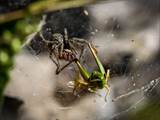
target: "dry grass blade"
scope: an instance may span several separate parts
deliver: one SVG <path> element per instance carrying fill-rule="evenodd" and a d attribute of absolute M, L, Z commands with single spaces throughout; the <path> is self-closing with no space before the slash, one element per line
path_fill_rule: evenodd
<path fill-rule="evenodd" d="M 79 7 L 85 5 L 95 2 L 97 0 L 64 0 L 66 1 L 58 0 L 47 0 L 43 1 L 44 0 L 36 2 L 35 2 L 31 4 L 26 8 L 25 9 L 12 12 L 3 14 L 0 14 L 0 24 L 14 20 L 22 18 L 27 16 L 28 15 L 37 15 L 42 13 L 47 12 L 58 10 L 64 9 L 71 8 Z"/>

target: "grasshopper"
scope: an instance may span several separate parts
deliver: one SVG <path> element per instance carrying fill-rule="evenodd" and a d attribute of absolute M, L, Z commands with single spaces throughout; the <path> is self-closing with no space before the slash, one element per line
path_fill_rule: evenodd
<path fill-rule="evenodd" d="M 78 79 L 74 81 L 74 88 L 73 92 L 77 91 L 79 89 L 83 88 L 87 88 L 88 90 L 88 91 L 96 93 L 96 92 L 98 89 L 102 89 L 105 88 L 106 90 L 106 92 L 105 101 L 107 96 L 108 95 L 110 90 L 108 85 L 108 81 L 110 77 L 110 71 L 108 68 L 107 73 L 106 73 L 104 68 L 96 53 L 95 49 L 90 43 L 86 42 L 95 60 L 98 67 L 98 70 L 95 70 L 91 73 L 86 70 L 85 67 L 82 66 L 80 62 L 77 58 L 72 61 L 62 68 L 59 72 L 61 71 L 70 64 L 70 63 L 75 62 L 78 67 L 80 74 L 81 75 L 83 79 Z"/>

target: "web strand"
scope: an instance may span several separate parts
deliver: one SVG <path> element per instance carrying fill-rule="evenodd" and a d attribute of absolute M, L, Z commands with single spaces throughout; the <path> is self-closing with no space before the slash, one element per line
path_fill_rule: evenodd
<path fill-rule="evenodd" d="M 156 78 L 158 79 L 151 80 L 147 85 L 141 87 L 141 88 L 133 90 L 125 94 L 119 96 L 113 99 L 114 103 L 115 101 L 119 101 L 118 100 L 131 95 L 139 92 L 144 92 L 144 94 L 148 95 L 148 94 L 152 92 L 152 91 L 160 82 L 160 77 Z M 139 104 L 145 99 L 145 96 L 143 96 L 143 97 L 130 107 L 125 110 L 118 113 L 117 113 L 110 118 L 110 120 L 112 120 L 120 116 L 125 114 L 126 113 L 127 113 L 132 110 L 136 108 L 138 105 Z"/>
<path fill-rule="evenodd" d="M 123 94 L 117 97 L 112 100 L 114 102 L 118 101 L 120 99 L 127 97 L 131 95 L 142 91 L 143 92 L 145 93 L 143 94 L 148 94 L 149 93 L 158 85 L 160 81 L 160 77 L 157 77 L 159 78 L 150 81 L 149 84 L 146 85 L 141 87 L 141 88 L 136 89 L 129 92 L 125 94 Z"/>

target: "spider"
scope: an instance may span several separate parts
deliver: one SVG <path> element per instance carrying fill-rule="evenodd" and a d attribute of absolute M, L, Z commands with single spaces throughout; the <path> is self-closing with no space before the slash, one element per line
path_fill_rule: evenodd
<path fill-rule="evenodd" d="M 84 51 L 85 45 L 86 45 L 86 41 L 85 39 L 77 38 L 76 37 L 70 38 L 68 37 L 68 33 L 66 28 L 64 28 L 64 36 L 60 33 L 55 33 L 52 35 L 53 39 L 51 40 L 49 40 L 45 39 L 42 33 L 42 31 L 39 32 L 39 34 L 42 39 L 42 41 L 46 43 L 48 49 L 49 55 L 49 56 L 53 62 L 57 67 L 56 72 L 56 74 L 59 74 L 60 70 L 61 72 L 60 66 L 60 62 L 58 61 L 63 60 L 64 60 L 69 62 L 75 59 L 76 58 L 77 58 L 78 51 L 80 48 L 79 60 L 80 60 Z"/>

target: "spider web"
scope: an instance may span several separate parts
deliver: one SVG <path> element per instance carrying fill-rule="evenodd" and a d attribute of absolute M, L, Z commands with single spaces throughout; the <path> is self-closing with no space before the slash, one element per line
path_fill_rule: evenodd
<path fill-rule="evenodd" d="M 144 101 L 146 96 L 148 96 L 148 98 L 151 94 L 151 93 L 155 88 L 156 87 L 160 87 L 158 86 L 160 82 L 160 76 L 159 78 L 152 80 L 146 85 L 141 87 L 142 88 L 135 89 L 125 94 L 123 94 L 113 99 L 113 101 L 118 101 L 118 100 L 123 98 L 126 97 L 130 96 L 131 95 L 139 92 L 143 92 L 144 96 L 141 97 L 141 98 L 128 108 L 120 112 L 115 114 L 110 118 L 111 120 L 116 118 L 131 111 L 132 110 L 137 108 L 140 103 Z"/>
<path fill-rule="evenodd" d="M 117 81 L 121 81 L 120 77 L 121 79 L 122 75 L 124 79 L 126 79 L 127 84 L 122 85 L 118 85 L 118 91 L 122 91 L 123 92 L 119 92 L 116 96 L 111 96 L 112 102 L 117 110 L 114 111 L 112 115 L 108 116 L 110 120 L 119 119 L 123 118 L 123 116 L 128 116 L 128 114 L 130 114 L 132 110 L 136 110 L 140 109 L 142 103 L 146 103 L 146 99 L 147 100 L 150 100 L 152 104 L 152 100 L 157 101 L 159 100 L 159 95 L 158 90 L 160 86 L 159 67 L 159 59 L 160 58 L 156 57 L 157 61 L 152 60 L 152 64 L 141 64 L 137 67 L 142 70 L 137 71 L 139 70 L 136 69 L 130 72 L 129 69 L 131 64 L 129 62 L 125 62 L 121 64 L 117 63 L 113 63 L 113 66 L 108 66 L 111 67 L 111 71 L 115 68 L 116 68 L 115 72 L 116 76 L 112 77 L 111 76 L 111 80 L 115 78 L 113 77 L 118 77 Z M 48 56 L 43 57 L 42 55 L 42 58 L 38 57 L 37 60 L 40 64 L 36 66 L 39 70 L 40 67 L 44 69 L 45 69 L 46 74 L 45 78 L 40 80 L 39 79 L 41 78 L 37 77 L 41 72 L 37 74 L 35 83 L 31 84 L 34 88 L 33 91 L 37 91 L 33 95 L 34 97 L 43 92 L 45 88 L 48 89 L 47 85 L 51 87 L 50 84 L 45 85 L 43 84 L 46 83 L 46 78 L 48 78 L 50 72 L 46 72 L 50 70 L 53 76 L 50 76 L 51 81 L 47 80 L 52 84 L 52 82 L 61 82 L 61 80 L 65 79 L 67 77 L 63 73 L 57 77 L 57 76 L 53 74 L 54 70 L 51 66 L 55 66 L 49 63 L 52 61 L 46 59 Z M 71 99 L 68 98 L 72 95 L 70 95 L 70 91 L 66 91 L 69 95 L 64 93 L 64 92 L 62 88 L 63 93 L 61 92 L 62 93 L 58 96 L 54 96 L 55 100 L 56 98 L 58 99 L 55 103 L 56 105 L 51 107 L 60 108 L 58 107 L 57 102 L 61 101 L 66 104 L 70 104 L 77 103 L 73 105 L 73 109 L 70 105 L 69 107 L 64 107 L 64 109 L 71 109 L 69 114 L 74 114 L 75 111 L 81 112 L 84 113 L 84 108 L 77 107 L 75 110 L 74 107 L 74 106 L 78 106 L 80 104 L 77 102 L 72 102 L 76 99 L 75 98 Z M 129 103 L 122 106 L 119 105 L 123 103 L 122 100 L 128 101 L 132 98 L 134 98 L 134 94 L 135 95 L 141 93 L 140 97 L 139 97 Z M 30 77 L 29 80 L 32 79 L 33 76 L 35 74 L 29 73 L 31 71 L 26 71 L 27 75 L 23 78 L 27 79 L 28 76 Z M 90 101 L 92 101 L 90 97 L 88 97 L 88 101 L 84 102 L 84 106 L 86 106 L 91 103 L 93 103 Z M 95 104 L 91 104 L 91 106 L 89 107 L 93 107 L 93 109 L 99 108 L 99 112 L 103 112 L 98 105 L 95 108 Z M 88 113 L 92 112 L 91 108 L 87 107 L 89 108 L 86 108 L 86 112 Z M 34 57 L 31 61 L 34 62 L 31 64 L 37 64 L 37 63 Z M 67 82 L 64 80 L 64 83 L 63 87 L 67 87 Z M 83 101 L 83 98 L 76 98 L 77 101 Z M 81 27 L 88 31 L 87 28 L 88 22 L 85 27 Z M 112 47 L 112 44 L 109 44 L 106 48 Z M 131 59 L 131 63 L 135 61 L 134 59 Z M 38 85 L 41 81 L 43 82 L 43 79 L 44 83 Z M 77 36 L 83 32 L 83 30 L 78 32 L 80 33 Z M 82 119 L 84 118 L 83 114 L 82 113 L 81 118 Z M 99 58 L 103 58 L 104 53 Z M 63 112 L 62 112 L 60 116 L 64 116 Z M 111 89 L 113 85 L 114 86 L 111 81 Z M 37 86 L 38 86 L 42 89 L 36 88 L 36 87 Z M 76 36 L 75 32 L 73 32 L 74 34 L 72 35 Z M 101 46 L 104 44 L 100 44 L 97 46 Z M 89 114 L 92 119 L 94 117 Z M 104 118 L 108 120 L 106 116 L 102 118 Z M 112 52 L 112 50 L 111 49 L 108 53 Z M 50 104 L 47 100 L 47 105 Z M 41 60 L 45 60 L 41 62 L 39 62 L 39 61 Z M 48 67 L 43 67 L 47 65 L 48 63 Z M 99 120 L 100 119 L 96 118 L 93 119 Z M 103 102 L 102 101 L 101 105 L 105 103 Z M 116 41 L 117 44 L 120 41 Z M 113 46 L 115 50 L 117 48 Z M 40 104 L 36 106 L 41 106 L 41 104 Z M 95 115 L 98 117 L 101 115 Z M 53 21 L 51 18 L 50 22 Z M 123 43 L 128 42 L 127 40 Z M 51 68 L 52 69 L 48 69 L 50 66 Z M 129 57 L 131 56 L 127 53 Z M 35 80 L 34 78 L 31 82 Z M 121 89 L 125 88 L 123 91 Z M 50 94 L 49 96 L 49 101 L 50 99 Z M 76 109 L 81 109 L 79 111 Z M 63 26 L 61 29 L 62 29 L 63 32 Z M 41 97 L 42 101 L 44 100 Z M 101 12 L 100 10 L 97 12 Z M 60 25 L 56 25 L 54 26 L 58 26 Z M 76 71 L 72 71 L 72 73 Z M 44 94 L 48 93 L 48 91 Z M 155 106 L 157 105 L 159 104 L 155 104 Z M 110 111 L 106 111 L 104 112 L 108 112 Z M 60 24 L 62 23 L 57 22 Z M 110 28 L 105 28 L 107 29 L 111 28 L 109 27 Z M 99 41 L 100 39 L 96 40 Z M 26 60 L 28 57 L 27 55 Z M 37 99 L 39 100 L 38 96 Z M 149 105 L 150 103 L 147 102 Z M 118 46 L 121 47 L 121 45 Z M 18 76 L 17 73 L 16 76 Z M 23 67 L 22 70 L 24 69 Z M 114 93 L 114 88 L 113 91 Z M 157 92 L 156 94 L 154 93 Z M 95 110 L 93 113 L 94 114 Z"/>

